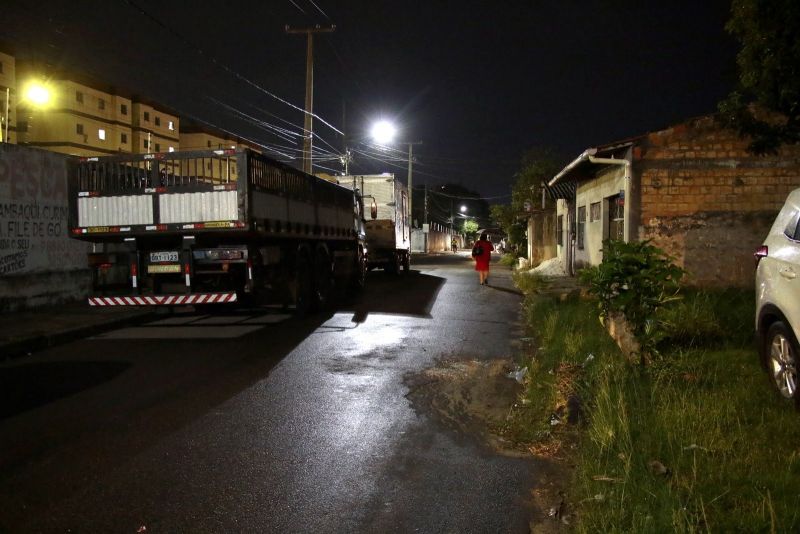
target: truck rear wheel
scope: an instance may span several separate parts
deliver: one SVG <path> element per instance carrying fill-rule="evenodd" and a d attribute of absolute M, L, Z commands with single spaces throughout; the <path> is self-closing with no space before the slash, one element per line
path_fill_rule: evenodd
<path fill-rule="evenodd" d="M 314 298 L 312 272 L 311 265 L 306 254 L 302 252 L 298 252 L 295 268 L 294 292 L 295 310 L 297 315 L 302 316 L 308 315 L 312 311 Z"/>
<path fill-rule="evenodd" d="M 328 251 L 325 246 L 318 246 L 315 255 L 315 269 L 314 267 L 316 305 L 323 310 L 329 307 L 332 299 L 334 284 L 333 270 Z"/>

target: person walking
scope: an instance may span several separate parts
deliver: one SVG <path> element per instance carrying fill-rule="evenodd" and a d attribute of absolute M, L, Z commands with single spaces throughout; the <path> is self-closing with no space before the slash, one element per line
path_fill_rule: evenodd
<path fill-rule="evenodd" d="M 492 242 L 488 241 L 486 232 L 481 233 L 478 243 L 477 241 L 472 250 L 472 256 L 475 261 L 475 269 L 479 274 L 480 285 L 488 285 L 489 265 L 490 265 L 491 253 L 494 249 Z"/>

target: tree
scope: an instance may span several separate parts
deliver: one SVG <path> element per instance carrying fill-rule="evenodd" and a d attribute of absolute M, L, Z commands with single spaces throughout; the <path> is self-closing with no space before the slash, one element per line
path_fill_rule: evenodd
<path fill-rule="evenodd" d="M 537 207 L 541 205 L 542 191 L 542 183 L 550 180 L 561 168 L 560 159 L 552 148 L 532 148 L 524 153 L 521 162 L 521 170 L 515 174 L 515 181 L 512 187 L 512 199 L 510 205 L 494 205 L 489 208 L 493 219 L 504 231 L 508 236 L 509 245 L 517 245 L 517 249 L 521 252 L 527 250 L 526 231 L 527 227 L 526 206 Z M 551 207 L 553 202 L 549 198 L 545 200 Z"/>
<path fill-rule="evenodd" d="M 476 234 L 479 228 L 478 223 L 474 220 L 465 220 L 463 224 L 462 231 L 466 235 L 468 239 L 474 240 Z"/>
<path fill-rule="evenodd" d="M 739 80 L 736 89 L 718 105 L 723 124 L 736 130 L 741 136 L 751 136 L 750 151 L 759 154 L 775 152 L 781 144 L 794 144 L 800 142 L 800 39 L 800 4 L 795 0 L 733 0 L 731 17 L 725 28 L 742 43 L 737 58 L 739 70 Z"/>

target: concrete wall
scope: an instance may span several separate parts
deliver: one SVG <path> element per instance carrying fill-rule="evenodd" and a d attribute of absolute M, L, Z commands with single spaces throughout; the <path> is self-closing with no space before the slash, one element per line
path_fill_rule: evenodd
<path fill-rule="evenodd" d="M 790 191 L 800 186 L 800 146 L 784 147 L 776 155 L 756 156 L 746 152 L 747 141 L 739 139 L 735 132 L 719 128 L 709 116 L 645 136 L 634 151 L 634 173 L 641 187 L 641 214 L 638 231 L 638 239 L 653 239 L 655 244 L 677 258 L 677 262 L 690 272 L 690 282 L 703 286 L 752 286 L 754 273 L 753 251 L 761 244 L 773 220 Z"/>
<path fill-rule="evenodd" d="M 411 248 L 412 252 L 443 252 L 451 250 L 452 234 L 443 226 L 431 224 L 432 229 L 425 235 L 420 228 L 413 229 L 411 235 Z M 463 239 L 457 235 L 456 237 L 461 244 L 460 248 L 463 248 Z M 426 248 L 426 241 L 427 243 L 427 251 Z"/>
<path fill-rule="evenodd" d="M 528 253 L 529 265 L 535 266 L 546 260 L 550 259 L 557 256 L 557 218 L 555 209 L 534 213 L 529 217 L 527 226 L 528 246 Z"/>
<path fill-rule="evenodd" d="M 608 226 L 609 220 L 608 199 L 623 192 L 627 193 L 627 184 L 625 178 L 625 170 L 623 166 L 609 166 L 593 180 L 579 184 L 576 195 L 576 213 L 580 213 L 581 208 L 585 208 L 584 237 L 583 249 L 576 246 L 575 260 L 577 265 L 598 265 L 602 260 L 602 241 L 608 237 Z M 599 203 L 599 216 L 592 218 L 591 213 L 591 205 Z"/>
<path fill-rule="evenodd" d="M 43 305 L 50 305 L 80 298 L 87 294 L 90 280 L 86 257 L 89 245 L 68 238 L 66 166 L 67 157 L 53 152 L 7 144 L 0 144 L 0 311 L 8 311 Z"/>

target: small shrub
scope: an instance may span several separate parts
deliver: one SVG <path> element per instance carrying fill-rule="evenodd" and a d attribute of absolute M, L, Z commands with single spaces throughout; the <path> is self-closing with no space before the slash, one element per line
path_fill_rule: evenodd
<path fill-rule="evenodd" d="M 589 285 L 589 291 L 597 298 L 601 316 L 605 318 L 614 313 L 621 313 L 625 318 L 642 348 L 643 356 L 655 353 L 658 338 L 661 333 L 654 323 L 656 311 L 669 301 L 676 298 L 680 280 L 686 272 L 672 263 L 672 259 L 648 240 L 640 242 L 626 242 L 614 240 L 604 240 L 603 260 L 600 265 L 584 269 L 580 274 L 581 280 Z"/>
<path fill-rule="evenodd" d="M 506 253 L 501 257 L 499 261 L 500 265 L 509 266 L 513 267 L 516 266 L 518 255 L 511 253 Z"/>

